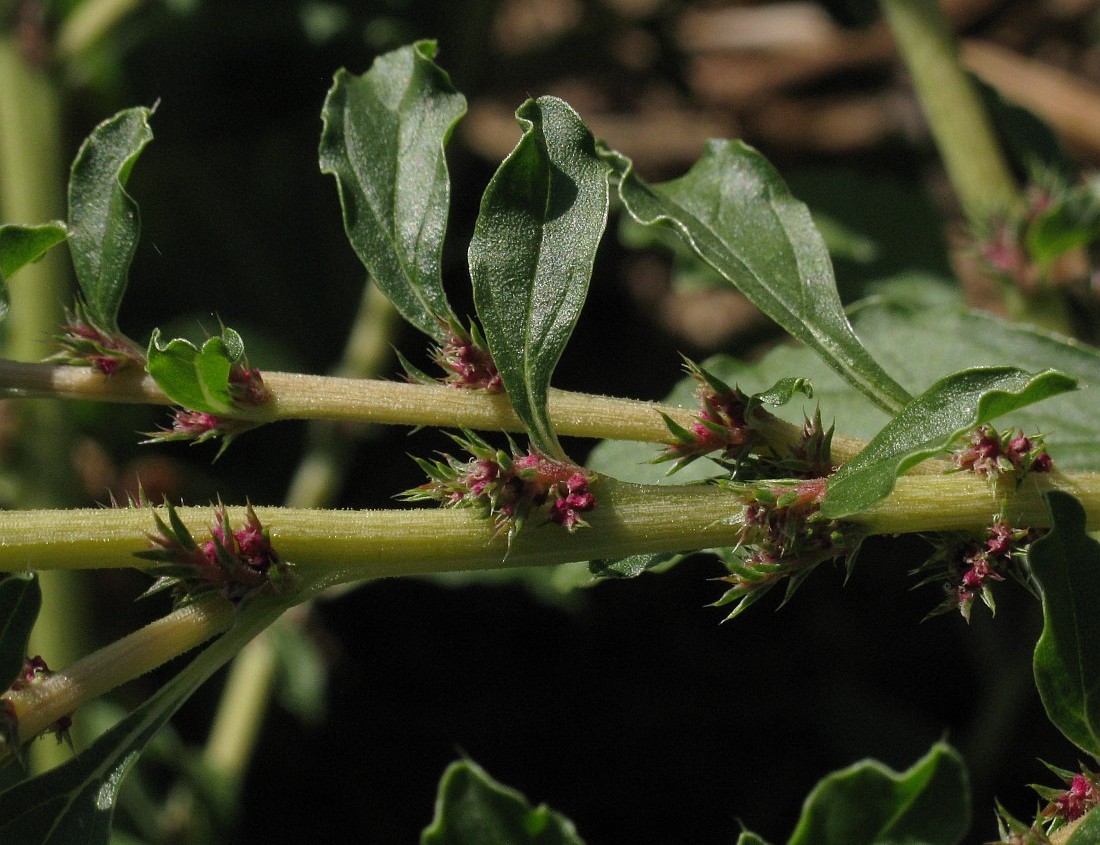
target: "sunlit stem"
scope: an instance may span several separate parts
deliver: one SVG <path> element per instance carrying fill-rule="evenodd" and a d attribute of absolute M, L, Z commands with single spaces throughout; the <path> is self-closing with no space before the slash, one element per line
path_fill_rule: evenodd
<path fill-rule="evenodd" d="M 260 423 L 286 419 L 317 419 L 520 432 L 524 429 L 504 395 L 456 389 L 450 387 L 353 378 L 272 372 L 262 374 L 273 399 L 260 407 L 239 409 L 239 417 Z M 549 409 L 555 429 L 559 435 L 660 443 L 671 439 L 661 414 L 666 414 L 684 428 L 695 423 L 697 409 L 619 398 L 550 390 Z M 122 403 L 171 404 L 152 378 L 142 373 L 124 371 L 108 377 L 84 367 L 0 361 L 0 397 L 53 396 L 59 398 Z M 833 439 L 833 458 L 839 463 L 847 460 L 862 448 L 862 441 L 838 436 Z M 777 420 L 775 424 L 792 443 L 799 435 L 800 427 Z"/>

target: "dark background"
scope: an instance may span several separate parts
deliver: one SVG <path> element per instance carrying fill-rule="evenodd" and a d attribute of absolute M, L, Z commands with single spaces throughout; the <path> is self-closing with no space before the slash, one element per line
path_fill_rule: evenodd
<path fill-rule="evenodd" d="M 995 621 L 979 607 L 969 627 L 955 615 L 920 621 L 940 599 L 934 588 L 912 591 L 908 571 L 923 558 L 920 540 L 870 542 L 846 587 L 842 570 L 823 567 L 782 611 L 767 599 L 735 622 L 720 625 L 718 563 L 699 556 L 665 574 L 597 585 L 560 604 L 516 584 L 452 586 L 414 579 L 373 583 L 319 607 L 311 627 L 329 660 L 328 716 L 312 726 L 273 706 L 245 786 L 234 842 L 413 842 L 431 818 L 436 781 L 448 762 L 466 754 L 502 781 L 570 816 L 588 843 L 732 843 L 743 824 L 774 842 L 790 834 L 804 797 L 821 776 L 869 755 L 904 769 L 945 737 L 968 757 L 974 789 L 974 842 L 994 838 L 993 798 L 1026 816 L 1037 802 L 1025 785 L 1045 778 L 1037 757 L 1072 768 L 1077 756 L 1046 722 L 1030 677 L 1030 652 L 1040 627 L 1037 603 L 1006 584 Z M 946 274 L 957 213 L 901 73 L 892 59 L 819 71 L 736 98 L 717 89 L 705 53 L 692 43 L 692 26 L 720 4 L 654 1 L 399 2 L 367 3 L 266 2 L 151 4 L 122 23 L 95 62 L 66 80 L 66 130 L 72 152 L 96 122 L 127 105 L 157 103 L 154 141 L 135 168 L 129 188 L 142 206 L 143 234 L 120 324 L 141 341 L 157 326 L 213 325 L 212 314 L 243 332 L 255 365 L 324 373 L 336 362 L 361 292 L 364 273 L 343 235 L 334 183 L 316 165 L 320 107 L 337 67 L 363 72 L 377 53 L 423 36 L 440 39 L 439 62 L 471 101 L 471 112 L 450 146 L 454 202 L 444 272 L 457 310 L 470 311 L 464 255 L 481 190 L 519 133 L 507 117 L 527 95 L 559 94 L 655 180 L 682 173 L 709 134 L 742 135 L 775 162 L 807 200 L 880 243 L 879 257 L 861 262 L 837 258 L 841 290 L 854 299 L 865 282 L 911 266 Z M 677 288 L 664 258 L 626 252 L 611 226 L 598 261 L 589 301 L 554 381 L 559 387 L 657 400 L 680 375 L 680 351 L 697 358 L 718 350 L 752 357 L 778 336 L 732 293 Z M 99 444 L 118 472 L 160 473 L 172 495 L 196 504 L 211 499 L 279 504 L 303 446 L 305 425 L 285 422 L 245 435 L 213 466 L 213 447 L 135 447 L 136 435 L 162 423 L 161 410 L 80 407 L 84 435 Z M 1002 43 L 1088 79 L 1097 64 L 1091 36 L 1100 20 L 1087 4 L 987 2 L 955 4 L 963 34 Z M 393 495 L 422 481 L 407 453 L 426 455 L 443 444 L 437 433 L 375 430 L 355 453 L 339 506 L 393 507 Z M 202 743 L 221 681 L 200 692 L 177 720 L 185 740 Z M 874 4 L 836 0 L 821 10 L 853 35 L 874 24 Z M 94 588 L 119 607 L 118 628 L 142 579 Z M 408 329 L 393 340 L 408 357 L 424 362 L 423 339 Z M 104 501 L 106 491 L 89 487 L 88 501 Z"/>

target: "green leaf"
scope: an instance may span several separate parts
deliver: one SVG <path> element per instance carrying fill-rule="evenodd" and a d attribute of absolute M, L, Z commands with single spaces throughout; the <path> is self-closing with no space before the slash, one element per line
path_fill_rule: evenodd
<path fill-rule="evenodd" d="M 39 776 L 21 783 L 0 794 L 0 842 L 36 845 L 108 845 L 112 820 L 121 784 L 147 743 L 193 692 L 239 650 L 241 646 L 281 614 L 287 602 L 255 601 L 240 611 L 232 629 L 205 649 L 185 668 L 125 719 L 68 762 Z"/>
<path fill-rule="evenodd" d="M 9 689 L 23 669 L 28 652 L 28 641 L 41 606 L 41 593 L 37 577 L 33 572 L 12 574 L 0 581 L 0 693 Z"/>
<path fill-rule="evenodd" d="M 1044 495 L 1053 526 L 1048 534 L 1032 543 L 1028 555 L 1030 570 L 1041 588 L 1044 627 L 1035 649 L 1033 665 L 1037 688 L 1050 721 L 1073 743 L 1095 757 L 1100 757 L 1100 545 L 1087 535 L 1085 512 L 1077 499 L 1062 491 L 1052 491 Z"/>
<path fill-rule="evenodd" d="M 937 743 L 928 754 L 903 773 L 894 772 L 876 761 L 864 761 L 830 775 L 820 781 L 807 798 L 800 819 L 787 845 L 955 845 L 962 840 L 969 826 L 969 786 L 964 764 L 957 751 L 943 743 Z"/>
<path fill-rule="evenodd" d="M 606 223 L 609 201 L 608 169 L 596 154 L 593 137 L 574 110 L 557 98 L 545 97 L 523 104 L 515 114 L 523 129 L 522 138 L 497 171 L 484 194 L 469 251 L 475 305 L 492 355 L 511 403 L 536 447 L 549 456 L 564 457 L 546 410 L 550 377 L 572 332 L 586 297 L 596 251 Z"/>
<path fill-rule="evenodd" d="M 496 782 L 482 769 L 471 761 L 459 761 L 450 765 L 441 778 L 433 822 L 422 832 L 421 845 L 584 845 L 571 822 L 545 805 L 533 808 L 521 794 Z"/>
<path fill-rule="evenodd" d="M 1065 841 L 1064 845 L 1096 845 L 1100 840 L 1100 812 L 1093 811 L 1088 813 L 1074 830 L 1071 836 Z"/>
<path fill-rule="evenodd" d="M 827 517 L 838 518 L 863 511 L 890 493 L 897 476 L 923 460 L 942 452 L 961 434 L 1014 410 L 1075 388 L 1077 381 L 1052 369 L 1035 375 L 1010 367 L 967 369 L 943 378 L 911 402 L 881 430 L 859 454 L 842 467 L 829 482 L 821 510 Z"/>
<path fill-rule="evenodd" d="M 769 845 L 766 841 L 758 835 L 748 831 L 743 831 L 737 841 L 736 845 Z"/>
<path fill-rule="evenodd" d="M 451 312 L 442 287 L 440 260 L 450 200 L 450 185 L 444 149 L 453 129 L 466 110 L 466 99 L 455 91 L 447 74 L 432 62 L 437 46 L 431 41 L 421 41 L 376 58 L 370 70 L 359 77 L 339 70 L 325 102 L 319 153 L 321 171 L 336 177 L 346 232 L 355 251 L 379 287 L 408 321 L 436 340 L 442 341 Z"/>
<path fill-rule="evenodd" d="M 619 194 L 630 215 L 645 225 L 670 227 L 708 263 L 774 321 L 821 356 L 840 375 L 882 409 L 895 413 L 909 400 L 909 394 L 885 372 L 863 346 L 846 318 L 838 295 L 828 252 L 805 206 L 792 197 L 777 172 L 757 151 L 737 141 L 710 141 L 704 155 L 684 177 L 651 187 L 634 174 L 630 160 L 606 148 L 601 152 L 620 177 Z"/>
<path fill-rule="evenodd" d="M 0 320 L 6 316 L 9 306 L 9 302 L 6 281 L 24 266 L 39 261 L 48 250 L 68 237 L 68 231 L 63 223 L 58 221 L 33 226 L 26 226 L 10 224 L 0 225 Z"/>
<path fill-rule="evenodd" d="M 162 345 L 160 330 L 154 328 L 148 348 L 148 371 L 161 389 L 172 401 L 188 409 L 215 414 L 231 414 L 234 409 L 234 401 L 229 388 L 229 377 L 232 366 L 243 361 L 243 342 L 236 331 L 224 327 L 221 336 L 208 338 L 200 348 L 186 339 L 178 338 Z"/>
<path fill-rule="evenodd" d="M 125 110 L 97 126 L 81 146 L 71 168 L 69 188 L 69 214 L 70 248 L 78 282 L 88 314 L 95 323 L 105 330 L 117 330 L 117 316 L 127 283 L 129 268 L 135 252 L 140 232 L 139 207 L 124 189 L 139 154 L 153 137 L 148 121 L 153 109 L 139 107 Z"/>

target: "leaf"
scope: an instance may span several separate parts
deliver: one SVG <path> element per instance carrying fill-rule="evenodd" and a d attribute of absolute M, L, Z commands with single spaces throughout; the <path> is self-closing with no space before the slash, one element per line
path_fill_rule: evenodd
<path fill-rule="evenodd" d="M 1100 840 L 1100 813 L 1094 810 L 1086 815 L 1074 830 L 1071 836 L 1065 841 L 1063 845 L 1096 845 Z"/>
<path fill-rule="evenodd" d="M 879 432 L 859 454 L 847 463 L 830 479 L 821 508 L 823 515 L 838 518 L 863 511 L 890 493 L 898 476 L 921 461 L 943 451 L 960 435 L 1009 412 L 1077 387 L 1074 379 L 1052 370 L 1033 375 L 1012 367 L 968 369 L 943 378 L 911 402 Z"/>
<path fill-rule="evenodd" d="M 154 109 L 139 107 L 124 110 L 97 126 L 81 146 L 71 168 L 69 188 L 69 214 L 70 248 L 78 282 L 88 314 L 97 325 L 108 331 L 117 331 L 117 315 L 127 285 L 129 268 L 135 253 L 140 231 L 139 207 L 124 189 L 139 154 L 153 137 L 148 120 Z"/>
<path fill-rule="evenodd" d="M 0 842 L 11 842 L 23 845 L 108 845 L 112 820 L 121 784 L 147 743 L 193 692 L 257 633 L 277 618 L 286 606 L 286 601 L 256 601 L 246 606 L 237 617 L 233 628 L 209 646 L 147 701 L 81 753 L 60 766 L 0 793 Z"/>
<path fill-rule="evenodd" d="M 459 761 L 450 765 L 441 779 L 433 822 L 422 832 L 421 845 L 584 845 L 571 822 L 545 805 L 533 808 L 521 794 L 496 782 L 482 769 L 471 761 Z"/>
<path fill-rule="evenodd" d="M 840 375 L 879 407 L 895 413 L 911 398 L 867 352 L 849 324 L 838 295 L 828 252 L 805 206 L 792 197 L 777 172 L 757 151 L 737 141 L 710 141 L 704 155 L 684 177 L 651 187 L 634 174 L 630 160 L 605 148 L 601 152 L 620 177 L 619 195 L 630 214 L 644 225 L 669 227 L 765 314 L 820 355 Z"/>
<path fill-rule="evenodd" d="M 736 845 L 769 845 L 766 841 L 758 835 L 748 831 L 743 831 L 737 841 Z"/>
<path fill-rule="evenodd" d="M 0 581 L 0 692 L 7 691 L 22 671 L 28 652 L 28 641 L 41 606 L 41 592 L 37 577 L 33 572 L 12 574 Z"/>
<path fill-rule="evenodd" d="M 1044 495 L 1053 526 L 1046 535 L 1032 543 L 1028 555 L 1029 567 L 1041 589 L 1044 623 L 1043 630 L 1035 649 L 1033 665 L 1037 688 L 1050 721 L 1072 742 L 1093 756 L 1100 756 L 1100 545 L 1086 534 L 1085 511 L 1076 499 L 1062 491 L 1051 491 Z"/>
<path fill-rule="evenodd" d="M 601 578 L 634 578 L 649 570 L 666 563 L 673 565 L 687 556 L 681 553 L 642 553 L 614 559 L 602 560 L 594 560 L 589 562 L 589 571 L 593 576 Z"/>
<path fill-rule="evenodd" d="M 229 377 L 232 365 L 243 360 L 243 342 L 236 331 L 224 327 L 221 336 L 208 338 L 200 348 L 182 337 L 162 345 L 160 330 L 154 328 L 148 348 L 148 371 L 161 389 L 172 401 L 188 409 L 215 414 L 228 414 L 234 411 L 234 402 L 229 387 Z"/>
<path fill-rule="evenodd" d="M 321 171 L 336 177 L 346 232 L 355 251 L 379 287 L 408 321 L 439 342 L 445 339 L 445 325 L 451 314 L 441 282 L 440 260 L 450 200 L 450 185 L 444 149 L 453 129 L 466 110 L 466 99 L 454 90 L 448 75 L 434 64 L 436 42 L 422 41 L 376 58 L 370 70 L 359 77 L 339 70 L 325 102 L 319 153 Z"/>
<path fill-rule="evenodd" d="M 570 336 L 586 297 L 596 251 L 606 224 L 609 201 L 608 169 L 596 154 L 593 136 L 573 109 L 557 98 L 543 97 L 523 104 L 515 114 L 524 131 L 520 141 L 496 172 L 484 194 L 469 251 L 469 259 L 475 304 L 494 360 L 511 403 L 535 446 L 549 457 L 564 457 L 546 410 L 550 377 Z"/>
<path fill-rule="evenodd" d="M 969 787 L 965 766 L 958 752 L 944 743 L 937 743 L 928 754 L 903 773 L 894 772 L 876 761 L 864 761 L 824 777 L 807 797 L 802 814 L 788 845 L 955 845 L 962 840 L 969 826 Z"/>
<path fill-rule="evenodd" d="M 26 226 L 10 224 L 0 225 L 0 319 L 6 317 L 9 305 L 6 281 L 25 265 L 36 262 L 51 248 L 67 238 L 69 233 L 64 224 L 58 220 L 34 226 Z"/>

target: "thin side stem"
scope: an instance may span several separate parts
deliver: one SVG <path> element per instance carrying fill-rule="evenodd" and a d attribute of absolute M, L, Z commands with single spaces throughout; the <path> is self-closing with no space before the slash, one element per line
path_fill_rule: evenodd
<path fill-rule="evenodd" d="M 984 224 L 991 214 L 1004 211 L 1017 202 L 1019 194 L 983 105 L 960 60 L 957 40 L 937 0 L 881 0 L 881 5 L 906 65 L 952 184 L 970 221 L 975 224 Z"/>
<path fill-rule="evenodd" d="M 229 627 L 234 617 L 235 609 L 229 601 L 219 596 L 207 596 L 160 619 L 77 661 L 40 682 L 5 696 L 17 719 L 20 741 L 27 741 L 46 730 L 59 719 L 75 711 L 80 705 L 156 668 L 172 658 L 191 650 Z"/>

